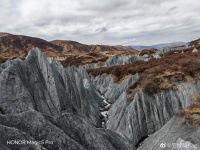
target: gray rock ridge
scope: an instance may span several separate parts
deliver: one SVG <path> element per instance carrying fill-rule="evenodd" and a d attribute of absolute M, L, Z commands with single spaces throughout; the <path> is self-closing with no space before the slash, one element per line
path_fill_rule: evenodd
<path fill-rule="evenodd" d="M 165 47 L 161 50 L 158 51 L 154 54 L 153 55 L 154 58 L 160 58 L 161 56 L 162 55 L 170 51 L 175 51 L 179 50 L 177 51 L 182 51 L 187 48 L 189 47 L 185 46 L 183 47 Z"/>
<path fill-rule="evenodd" d="M 113 77 L 111 76 L 103 77 L 105 76 L 98 76 L 94 78 L 91 78 L 92 81 L 97 90 L 101 93 L 105 103 L 100 109 L 103 116 L 101 119 L 102 121 L 102 127 L 105 128 L 106 128 L 106 123 L 108 119 L 108 112 L 113 103 L 117 102 L 116 101 L 123 92 L 126 92 L 130 84 L 131 84 L 135 81 L 136 81 L 139 76 L 140 75 L 136 74 L 134 75 L 129 77 L 128 76 L 126 80 L 125 78 L 121 83 L 115 83 Z"/>
<path fill-rule="evenodd" d="M 104 62 L 98 63 L 94 63 L 82 65 L 83 68 L 88 69 L 94 69 L 102 67 L 108 67 L 120 65 L 130 64 L 138 60 L 148 61 L 150 59 L 147 55 L 141 56 L 132 56 L 126 55 L 122 55 L 120 56 L 113 56 L 109 58 Z"/>
<path fill-rule="evenodd" d="M 105 62 L 93 63 L 82 65 L 83 68 L 88 69 L 95 69 L 103 67 L 108 67 L 120 65 L 130 64 L 134 62 L 139 60 L 146 61 L 150 60 L 152 58 L 150 57 L 149 56 L 145 54 L 146 55 L 140 56 L 135 56 L 125 55 L 117 56 L 113 56 L 107 59 Z M 152 55 L 154 59 L 155 58 L 160 58 L 161 56 L 162 55 L 170 51 L 177 51 L 175 50 L 181 51 L 187 48 L 188 47 L 164 47 L 163 49 L 158 51 L 154 54 Z"/>
<path fill-rule="evenodd" d="M 130 139 L 137 145 L 142 138 L 152 134 L 157 131 L 162 127 L 178 112 L 182 109 L 187 107 L 190 102 L 190 98 L 200 90 L 200 84 L 199 82 L 195 84 L 183 83 L 178 85 L 176 90 L 170 89 L 150 96 L 142 91 L 138 93 L 136 93 L 134 98 L 132 101 L 127 98 L 128 96 L 126 92 L 123 93 L 116 102 L 112 106 L 108 112 L 108 120 L 106 123 L 107 129 L 109 129 L 125 135 Z"/>
<path fill-rule="evenodd" d="M 152 150 L 173 150 L 177 149 L 182 150 L 198 150 L 200 146 L 199 144 L 200 142 L 200 128 L 194 125 L 185 123 L 183 122 L 183 118 L 179 116 L 175 115 L 174 117 L 170 119 L 170 121 L 159 130 L 144 141 L 142 145 L 137 149 L 140 150 L 147 150 L 145 149 Z"/>
<path fill-rule="evenodd" d="M 87 118 L 91 118 L 91 119 L 94 123 L 95 121 L 94 116 L 92 119 L 90 114 L 89 109 L 95 117 L 97 119 L 99 119 L 99 116 L 101 116 L 100 112 L 96 110 L 99 110 L 99 106 L 103 105 L 103 100 L 101 96 L 92 83 L 87 73 L 84 68 L 79 67 L 79 68 L 74 67 L 76 66 L 72 66 L 66 69 L 61 69 L 64 67 L 59 63 L 54 61 L 50 63 L 53 69 L 54 67 L 59 73 L 63 79 L 63 80 L 66 90 L 67 93 L 70 94 L 70 98 L 73 99 L 74 102 L 76 102 L 76 105 L 80 105 L 79 103 L 84 106 L 77 109 L 81 109 L 85 114 L 89 114 L 87 116 Z M 82 99 L 87 99 L 87 101 L 83 101 Z M 73 91 L 72 89 L 73 86 Z"/>
<path fill-rule="evenodd" d="M 138 60 L 148 61 L 148 57 L 146 55 L 142 56 L 130 56 L 122 55 L 120 56 L 113 56 L 108 59 L 105 63 L 104 67 L 109 67 L 119 65 L 129 64 L 134 62 Z"/>
<path fill-rule="evenodd" d="M 10 63 L 1 64 L 2 71 L 0 75 L 0 131 L 1 135 L 6 134 L 7 130 L 10 130 L 7 135 L 0 137 L 0 147 L 7 149 L 15 149 L 14 145 L 9 145 L 5 143 L 8 140 L 17 139 L 34 140 L 39 141 L 45 139 L 55 142 L 53 145 L 45 145 L 41 144 L 31 146 L 30 149 L 38 149 L 66 150 L 85 149 L 89 150 L 98 149 L 107 149 L 116 150 L 121 149 L 134 150 L 135 148 L 133 144 L 125 137 L 119 134 L 109 130 L 94 128 L 97 127 L 101 127 L 101 114 L 99 108 L 104 104 L 102 96 L 98 92 L 90 80 L 86 72 L 83 68 L 75 68 L 74 66 L 64 69 L 59 63 L 52 60 L 48 61 L 40 51 L 38 48 L 33 48 L 24 61 L 18 59 L 14 60 Z M 23 149 L 24 145 L 19 145 L 18 149 Z"/>
<path fill-rule="evenodd" d="M 19 58 L 17 58 L 13 60 L 8 60 L 4 63 L 0 64 L 0 74 L 1 74 L 3 70 L 10 66 L 11 66 L 14 61 L 23 61 Z"/>
<path fill-rule="evenodd" d="M 126 91 L 131 84 L 132 84 L 138 79 L 139 75 L 140 74 L 136 74 L 131 76 L 125 79 L 120 83 L 115 83 L 114 78 L 111 76 L 103 77 L 105 76 L 100 76 L 100 75 L 96 77 L 92 77 L 91 80 L 92 80 L 94 85 L 99 92 L 104 95 L 104 97 L 109 101 L 107 102 L 112 103 L 116 102 L 116 101 L 122 93 Z"/>

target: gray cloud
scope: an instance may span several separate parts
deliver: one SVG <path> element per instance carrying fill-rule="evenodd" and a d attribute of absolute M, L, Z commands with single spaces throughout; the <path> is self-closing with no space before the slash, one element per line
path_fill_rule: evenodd
<path fill-rule="evenodd" d="M 200 1 L 196 0 L 191 1 L 173 0 L 103 0 L 59 0 L 55 1 L 51 0 L 15 0 L 17 1 L 9 0 L 2 0 L 0 7 L 0 16 L 1 20 L 0 25 L 0 30 L 3 32 L 7 32 L 15 34 L 23 34 L 43 38 L 47 40 L 64 39 L 73 40 L 89 44 L 104 44 L 117 45 L 121 44 L 126 45 L 139 44 L 146 45 L 153 44 L 176 41 L 189 41 L 199 37 L 200 23 L 200 11 L 199 9 Z"/>
<path fill-rule="evenodd" d="M 108 31 L 108 27 L 101 27 L 103 28 L 99 28 L 95 30 L 99 33 L 103 33 L 107 31 Z"/>
<path fill-rule="evenodd" d="M 168 14 L 174 10 L 178 8 L 174 6 L 174 7 L 169 8 L 169 9 L 166 14 Z"/>

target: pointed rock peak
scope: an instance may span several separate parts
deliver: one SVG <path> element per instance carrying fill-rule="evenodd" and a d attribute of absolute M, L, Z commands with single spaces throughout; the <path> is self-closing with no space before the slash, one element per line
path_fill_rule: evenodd
<path fill-rule="evenodd" d="M 5 69 L 6 68 L 12 65 L 13 64 L 15 64 L 17 62 L 21 62 L 23 61 L 19 58 L 15 58 L 17 59 L 9 60 L 5 60 L 7 61 L 1 64 L 1 68 Z"/>
<path fill-rule="evenodd" d="M 63 65 L 59 62 L 57 62 L 53 57 L 49 59 L 48 60 L 48 61 L 50 64 L 58 66 L 62 66 Z"/>
<path fill-rule="evenodd" d="M 41 57 L 46 59 L 46 58 L 42 52 L 39 48 L 35 47 L 36 48 L 32 48 L 29 52 L 26 58 L 27 59 L 29 59 L 29 57 L 36 57 L 41 58 Z"/>
<path fill-rule="evenodd" d="M 52 56 L 49 60 L 48 58 L 49 63 L 52 64 L 56 62 L 54 58 Z"/>
<path fill-rule="evenodd" d="M 90 79 L 89 78 L 87 71 L 85 70 L 86 69 L 81 66 L 79 66 L 78 70 L 82 77 Z"/>
<path fill-rule="evenodd" d="M 73 65 L 72 65 L 69 67 L 68 68 L 69 71 L 74 71 L 78 69 Z"/>
<path fill-rule="evenodd" d="M 199 51 L 195 48 L 191 51 L 193 52 L 197 52 Z"/>

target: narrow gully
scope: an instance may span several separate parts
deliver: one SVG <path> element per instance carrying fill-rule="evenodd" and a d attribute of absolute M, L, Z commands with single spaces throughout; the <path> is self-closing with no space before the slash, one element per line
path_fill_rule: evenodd
<path fill-rule="evenodd" d="M 106 128 L 106 123 L 108 119 L 108 110 L 110 109 L 111 105 L 103 95 L 102 96 L 104 104 L 105 105 L 101 106 L 100 110 L 103 117 L 101 117 L 101 122 L 102 128 Z"/>

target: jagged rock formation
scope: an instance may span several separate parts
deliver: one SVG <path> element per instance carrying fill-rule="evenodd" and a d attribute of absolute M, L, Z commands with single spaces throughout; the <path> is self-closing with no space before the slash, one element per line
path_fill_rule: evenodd
<path fill-rule="evenodd" d="M 108 112 L 108 120 L 106 124 L 107 128 L 127 136 L 137 145 L 142 138 L 146 137 L 151 134 L 152 134 L 158 130 L 163 126 L 178 112 L 182 109 L 188 107 L 191 96 L 198 92 L 200 89 L 200 84 L 199 82 L 196 84 L 187 84 L 185 83 L 177 85 L 177 89 L 175 90 L 171 89 L 160 92 L 153 95 L 149 95 L 143 92 L 136 93 L 133 99 L 130 100 L 127 93 L 125 92 L 120 96 L 118 100 L 114 103 Z"/>
<path fill-rule="evenodd" d="M 87 74 L 83 68 L 76 68 L 73 66 L 65 70 L 62 65 L 53 60 L 48 61 L 40 51 L 38 48 L 31 50 L 25 60 L 17 59 L 10 61 L 0 65 L 0 135 L 0 147 L 4 149 L 26 149 L 27 145 L 31 149 L 66 149 L 83 149 L 87 150 L 102 149 L 114 149 L 119 150 L 129 149 L 131 150 L 136 148 L 134 146 L 126 137 L 109 130 L 97 129 L 101 127 L 101 119 L 100 107 L 104 104 L 102 96 L 97 91 L 92 84 Z M 8 144 L 7 142 L 13 142 L 10 140 L 17 140 L 40 141 L 36 144 Z M 46 144 L 44 140 L 50 141 Z"/>
<path fill-rule="evenodd" d="M 116 102 L 116 101 L 122 93 L 126 91 L 129 86 L 135 81 L 136 81 L 139 75 L 137 74 L 129 77 L 128 77 L 125 79 L 120 83 L 116 83 L 114 80 L 113 76 L 109 76 L 105 77 L 99 75 L 99 76 L 92 78 L 91 79 L 97 90 L 100 91 L 101 95 L 102 93 L 107 100 L 108 98 L 108 102 L 112 103 Z"/>
<path fill-rule="evenodd" d="M 107 67 L 119 65 L 129 64 L 134 62 L 138 60 L 148 61 L 148 56 L 144 55 L 145 56 L 127 56 L 123 55 L 121 56 L 114 56 L 108 59 L 105 63 L 105 67 Z"/>
<path fill-rule="evenodd" d="M 166 54 L 161 59 L 152 59 L 147 62 L 140 61 L 127 65 L 87 70 L 92 77 L 94 83 L 98 90 L 105 94 L 107 90 L 108 86 L 111 81 L 110 76 L 114 77 L 116 82 L 123 81 L 128 76 L 133 75 L 138 72 L 140 77 L 129 87 L 127 93 L 125 89 L 119 97 L 107 112 L 108 116 L 106 124 L 106 128 L 117 132 L 127 136 L 133 141 L 136 146 L 140 146 L 142 140 L 160 129 L 178 112 L 182 109 L 186 108 L 190 103 L 191 97 L 200 91 L 199 72 L 199 52 L 193 54 L 191 49 L 185 50 L 183 55 L 176 51 L 174 53 L 173 51 Z M 199 104 L 192 111 L 196 112 L 198 109 L 198 114 L 192 115 L 190 119 L 196 119 L 200 111 Z M 183 142 L 188 140 L 181 137 L 173 141 Z M 110 95 L 115 94 L 115 89 L 108 94 Z M 195 120 L 200 126 L 200 120 Z M 148 149 L 146 144 L 144 150 Z M 99 81 L 95 83 L 95 78 Z M 102 79 L 100 81 L 99 74 Z M 151 149 L 156 149 L 157 147 Z"/>
<path fill-rule="evenodd" d="M 153 55 L 154 58 L 160 58 L 161 56 L 162 55 L 168 52 L 173 51 L 181 51 L 187 48 L 188 48 L 186 44 L 185 46 L 173 47 L 164 47 L 162 50 L 158 51 L 154 54 Z"/>
<path fill-rule="evenodd" d="M 108 59 L 104 62 L 96 63 L 92 63 L 83 65 L 84 68 L 87 69 L 94 69 L 102 67 L 108 67 L 120 65 L 130 64 L 138 60 L 148 61 L 150 58 L 149 59 L 148 55 L 140 56 L 132 56 L 122 55 L 120 56 L 113 56 Z"/>
<path fill-rule="evenodd" d="M 160 93 L 155 93 L 154 95 L 150 95 L 144 92 L 140 92 L 135 95 L 134 99 L 130 100 L 127 91 L 128 86 L 134 82 L 138 77 L 137 73 L 136 75 L 129 78 L 125 80 L 120 84 L 114 83 L 112 75 L 107 77 L 103 76 L 92 77 L 92 80 L 97 89 L 109 100 L 107 101 L 114 103 L 111 108 L 107 111 L 108 118 L 106 122 L 106 128 L 117 132 L 127 136 L 137 145 L 139 144 L 140 140 L 152 134 L 158 130 L 163 126 L 178 112 L 182 109 L 187 107 L 190 103 L 190 98 L 196 93 L 200 92 L 200 83 L 195 84 L 191 84 L 183 83 L 177 85 L 177 89 L 172 89 L 166 90 Z"/>

